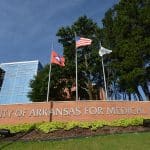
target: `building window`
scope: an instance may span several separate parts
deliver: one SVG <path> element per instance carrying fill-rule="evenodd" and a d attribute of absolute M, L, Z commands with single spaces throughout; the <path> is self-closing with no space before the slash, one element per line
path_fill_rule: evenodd
<path fill-rule="evenodd" d="M 0 91 L 2 86 L 3 82 L 5 73 L 5 71 L 0 68 Z"/>

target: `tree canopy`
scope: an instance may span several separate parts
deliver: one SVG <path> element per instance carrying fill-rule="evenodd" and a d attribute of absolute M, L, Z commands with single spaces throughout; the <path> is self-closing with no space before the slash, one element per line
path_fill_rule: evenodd
<path fill-rule="evenodd" d="M 108 89 L 108 94 L 111 99 L 129 99 L 142 100 L 144 99 L 138 87 L 142 87 L 147 99 L 150 99 L 149 82 L 150 84 L 150 53 L 149 49 L 150 45 L 149 29 L 150 21 L 148 0 L 122 0 L 117 4 L 115 5 L 106 12 L 104 17 L 102 21 L 104 26 L 101 28 L 91 19 L 86 16 L 82 16 L 77 19 L 71 26 L 62 27 L 58 30 L 57 35 L 59 39 L 58 42 L 62 44 L 64 51 L 65 63 L 65 67 L 61 67 L 52 63 L 51 83 L 50 90 L 50 100 L 68 100 L 65 92 L 66 88 L 69 93 L 71 100 L 75 100 L 75 96 L 71 89 L 75 83 L 75 32 L 77 36 L 92 39 L 92 43 L 90 46 L 82 47 L 77 51 L 78 61 L 78 81 L 79 95 L 80 99 L 99 99 L 99 88 L 104 86 L 103 79 L 101 63 L 101 58 L 98 54 L 100 40 L 103 46 L 113 51 L 110 55 L 104 56 L 104 60 L 106 72 L 107 85 Z M 34 80 L 31 81 L 31 85 L 32 91 L 28 94 L 32 101 L 42 101 L 46 100 L 47 89 L 48 79 L 49 65 L 46 65 L 42 71 L 38 73 Z"/>
<path fill-rule="evenodd" d="M 129 99 L 131 99 L 131 93 L 135 93 L 135 96 L 139 96 L 136 99 L 142 100 L 143 98 L 138 88 L 140 85 L 146 94 L 147 99 L 150 99 L 150 93 L 148 88 L 148 84 L 150 80 L 150 76 L 148 74 L 149 70 L 150 58 L 150 53 L 149 48 L 150 44 L 149 29 L 150 22 L 148 10 L 149 9 L 148 0 L 133 0 L 125 1 L 127 0 L 122 0 L 112 8 L 107 11 L 103 20 L 103 31 L 104 35 L 103 39 L 105 44 L 109 46 L 114 50 L 111 56 L 111 62 L 112 60 L 111 66 L 114 71 L 115 68 L 115 80 L 113 79 L 116 84 L 119 88 L 125 95 L 127 94 Z"/>

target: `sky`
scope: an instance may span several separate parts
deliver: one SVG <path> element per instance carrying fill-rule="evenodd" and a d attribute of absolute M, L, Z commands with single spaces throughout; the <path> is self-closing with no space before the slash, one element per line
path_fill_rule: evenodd
<path fill-rule="evenodd" d="M 79 17 L 85 15 L 90 18 L 94 20 L 102 28 L 102 20 L 105 14 L 105 12 L 115 4 L 119 2 L 119 0 L 0 0 L 0 63 L 13 62 L 20 61 L 39 60 L 43 65 L 48 64 L 50 59 L 51 43 L 54 42 L 54 50 L 60 54 L 64 53 L 62 45 L 58 43 L 58 37 L 55 36 L 59 28 L 72 25 Z"/>

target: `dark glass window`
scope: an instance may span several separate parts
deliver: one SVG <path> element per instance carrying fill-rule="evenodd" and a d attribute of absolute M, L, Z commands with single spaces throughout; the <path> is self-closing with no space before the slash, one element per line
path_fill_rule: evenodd
<path fill-rule="evenodd" d="M 3 82 L 5 73 L 5 71 L 0 68 L 0 91 L 2 86 Z"/>

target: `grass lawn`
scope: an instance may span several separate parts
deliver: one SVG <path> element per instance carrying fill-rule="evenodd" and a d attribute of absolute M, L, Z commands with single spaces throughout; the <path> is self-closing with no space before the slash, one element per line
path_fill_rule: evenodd
<path fill-rule="evenodd" d="M 46 141 L 26 142 L 1 142 L 0 145 L 0 150 L 150 150 L 150 132 L 146 132 L 148 133 L 133 133 L 121 134 L 97 136 L 93 137 L 80 138 L 64 140 L 52 141 Z"/>

